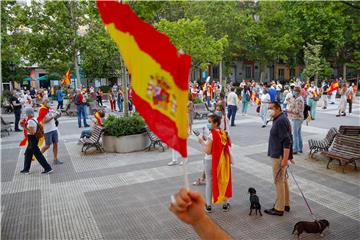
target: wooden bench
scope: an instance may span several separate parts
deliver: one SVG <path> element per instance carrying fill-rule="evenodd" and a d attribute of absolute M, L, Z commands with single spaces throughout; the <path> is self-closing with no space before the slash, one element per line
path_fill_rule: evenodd
<path fill-rule="evenodd" d="M 339 166 L 343 166 L 343 171 L 344 173 L 344 168 L 347 164 L 352 163 L 357 170 L 356 161 L 360 159 L 360 138 L 349 136 L 344 135 L 339 133 L 335 137 L 334 141 L 329 151 L 323 151 L 322 154 L 328 157 L 329 157 L 329 161 L 327 165 L 328 170 L 329 168 L 329 164 L 334 160 L 338 160 L 339 162 Z"/>
<path fill-rule="evenodd" d="M 12 131 L 12 129 L 11 124 L 14 122 L 6 122 L 3 118 L 2 116 L 1 119 L 1 133 L 5 133 L 5 131 L 8 135 L 8 136 L 10 135 L 10 131 Z"/>
<path fill-rule="evenodd" d="M 339 128 L 339 132 L 344 135 L 351 136 L 359 137 L 360 135 L 360 126 L 351 126 L 341 125 Z"/>
<path fill-rule="evenodd" d="M 158 145 L 162 148 L 162 152 L 166 151 L 165 150 L 165 148 L 161 140 L 147 127 L 146 126 L 146 131 L 149 137 L 151 143 L 150 144 L 148 148 L 148 152 L 149 150 L 150 152 L 152 145 L 155 149 L 157 144 Z"/>
<path fill-rule="evenodd" d="M 100 142 L 100 140 L 105 130 L 104 128 L 96 124 L 92 130 L 90 138 L 86 138 L 84 139 L 84 143 L 82 147 L 82 153 L 83 151 L 86 155 L 86 151 L 91 148 L 94 147 L 101 152 L 104 152 L 104 150 Z"/>
<path fill-rule="evenodd" d="M 335 137 L 338 133 L 337 129 L 335 128 L 331 128 L 328 132 L 325 138 L 320 140 L 312 139 L 311 139 L 308 141 L 310 150 L 310 154 L 309 152 L 310 157 L 313 157 L 314 154 L 318 152 L 324 151 L 328 151 L 328 150 L 332 143 Z"/>
<path fill-rule="evenodd" d="M 201 103 L 197 104 L 194 104 L 194 114 L 195 114 L 194 118 L 197 119 L 201 119 L 205 117 L 207 117 L 210 112 L 207 107 L 205 103 Z"/>

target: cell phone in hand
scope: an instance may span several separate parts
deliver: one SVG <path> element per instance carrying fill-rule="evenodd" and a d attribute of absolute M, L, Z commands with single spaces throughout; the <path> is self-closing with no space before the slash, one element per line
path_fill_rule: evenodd
<path fill-rule="evenodd" d="M 200 134 L 201 133 L 197 130 L 193 130 L 193 134 L 194 132 L 195 136 L 199 136 Z"/>

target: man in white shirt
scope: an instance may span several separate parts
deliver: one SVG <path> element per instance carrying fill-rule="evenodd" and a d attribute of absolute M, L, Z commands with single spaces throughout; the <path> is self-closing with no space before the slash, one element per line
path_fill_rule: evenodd
<path fill-rule="evenodd" d="M 41 150 L 42 153 L 49 149 L 52 144 L 53 146 L 54 164 L 62 164 L 63 162 L 58 159 L 58 132 L 57 127 L 55 123 L 55 120 L 58 116 L 56 112 L 52 107 L 51 109 L 51 104 L 49 101 L 49 99 L 45 99 L 43 103 L 46 108 L 47 113 L 42 121 L 44 130 L 45 140 L 45 145 Z"/>
<path fill-rule="evenodd" d="M 231 87 L 231 91 L 228 95 L 227 99 L 228 111 L 227 117 L 230 121 L 231 119 L 231 126 L 235 126 L 235 119 L 237 108 L 237 103 L 238 97 L 236 93 L 235 92 L 235 88 L 233 87 Z"/>

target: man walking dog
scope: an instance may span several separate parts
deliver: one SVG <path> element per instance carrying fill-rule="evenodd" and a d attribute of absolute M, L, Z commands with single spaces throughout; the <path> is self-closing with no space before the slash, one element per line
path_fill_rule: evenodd
<path fill-rule="evenodd" d="M 276 199 L 274 207 L 271 209 L 266 209 L 265 213 L 272 215 L 283 216 L 284 211 L 290 211 L 290 203 L 288 183 L 286 175 L 286 171 L 288 164 L 288 160 L 292 160 L 292 142 L 291 125 L 284 113 L 282 113 L 280 104 L 278 102 L 274 102 L 269 104 L 269 115 L 273 120 L 273 124 L 270 133 L 268 151 L 268 156 L 272 157 L 273 163 L 273 172 L 274 180 L 276 191 Z"/>

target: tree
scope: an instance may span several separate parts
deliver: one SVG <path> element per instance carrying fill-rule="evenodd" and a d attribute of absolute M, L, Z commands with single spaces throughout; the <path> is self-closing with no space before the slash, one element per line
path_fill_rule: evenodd
<path fill-rule="evenodd" d="M 199 19 L 190 20 L 188 19 L 181 19 L 175 22 L 171 22 L 165 19 L 161 19 L 155 26 L 158 30 L 166 34 L 177 48 L 182 50 L 186 53 L 191 55 L 193 60 L 192 65 L 193 69 L 206 69 L 209 64 L 217 64 L 222 58 L 224 52 L 224 48 L 228 45 L 227 39 L 227 35 L 218 40 L 216 40 L 211 36 L 207 35 L 203 21 Z"/>
<path fill-rule="evenodd" d="M 332 71 L 328 63 L 325 58 L 321 56 L 321 52 L 322 46 L 317 40 L 314 45 L 309 43 L 304 47 L 304 56 L 305 68 L 303 72 L 304 76 L 309 79 L 309 78 L 314 77 L 315 81 L 316 86 L 317 84 L 318 78 L 324 79 L 329 76 L 330 76 Z"/>

